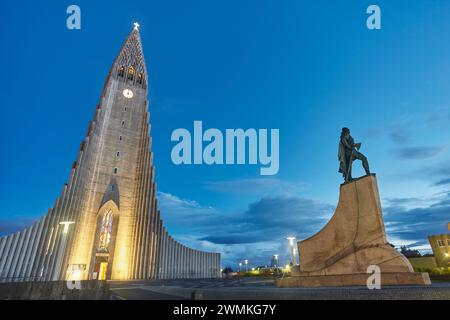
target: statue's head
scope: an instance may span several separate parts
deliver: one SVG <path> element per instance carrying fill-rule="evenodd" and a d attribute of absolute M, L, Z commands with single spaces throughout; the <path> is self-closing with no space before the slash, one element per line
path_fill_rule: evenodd
<path fill-rule="evenodd" d="M 346 136 L 350 134 L 350 129 L 346 127 L 345 127 L 343 128 L 342 129 L 341 136 Z"/>

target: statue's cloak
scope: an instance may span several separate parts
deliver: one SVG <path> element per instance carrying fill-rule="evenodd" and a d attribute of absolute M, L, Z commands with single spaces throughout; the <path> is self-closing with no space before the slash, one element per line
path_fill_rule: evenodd
<path fill-rule="evenodd" d="M 338 150 L 338 159 L 340 163 L 339 170 L 338 172 L 345 174 L 350 160 L 351 152 L 353 148 L 354 144 L 354 140 L 350 135 L 348 138 L 342 137 L 340 139 Z"/>

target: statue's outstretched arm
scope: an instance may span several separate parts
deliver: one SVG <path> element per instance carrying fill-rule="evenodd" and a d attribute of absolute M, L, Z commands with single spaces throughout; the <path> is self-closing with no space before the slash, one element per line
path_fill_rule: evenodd
<path fill-rule="evenodd" d="M 345 148 L 351 150 L 353 149 L 353 146 L 349 144 L 347 140 L 344 138 L 342 139 L 341 140 L 341 141 Z"/>

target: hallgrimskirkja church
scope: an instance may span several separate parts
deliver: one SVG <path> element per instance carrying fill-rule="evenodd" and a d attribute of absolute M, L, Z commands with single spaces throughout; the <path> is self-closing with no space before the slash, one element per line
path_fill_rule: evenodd
<path fill-rule="evenodd" d="M 174 240 L 168 233 L 163 224 L 158 207 L 149 123 L 148 78 L 139 31 L 139 27 L 136 23 L 119 53 L 110 70 L 93 119 L 89 126 L 85 139 L 81 144 L 77 159 L 73 164 L 68 181 L 64 186 L 61 194 L 47 214 L 25 230 L 0 238 L 0 282 L 75 280 L 118 280 L 196 278 L 212 278 L 220 276 L 220 254 L 200 251 L 189 248 Z"/>

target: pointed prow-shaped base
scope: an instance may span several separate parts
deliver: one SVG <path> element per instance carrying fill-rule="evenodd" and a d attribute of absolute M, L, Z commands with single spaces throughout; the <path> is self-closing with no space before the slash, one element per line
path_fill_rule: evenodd
<path fill-rule="evenodd" d="M 378 274 L 380 285 L 423 285 L 431 283 L 427 273 L 415 273 L 409 261 L 402 254 L 398 252 L 387 242 L 376 178 L 374 173 L 341 185 L 339 202 L 334 215 L 323 229 L 313 236 L 297 243 L 301 262 L 300 270 L 293 270 L 292 276 L 277 281 L 277 286 L 284 287 L 352 286 L 357 285 L 366 286 L 373 270 L 379 270 Z"/>

